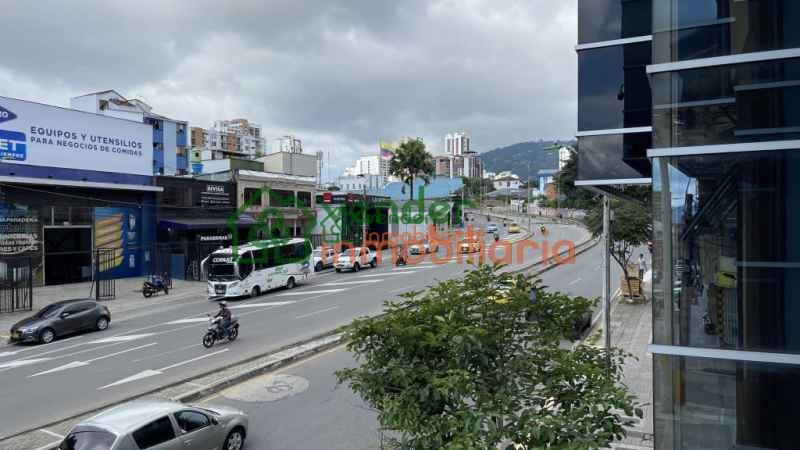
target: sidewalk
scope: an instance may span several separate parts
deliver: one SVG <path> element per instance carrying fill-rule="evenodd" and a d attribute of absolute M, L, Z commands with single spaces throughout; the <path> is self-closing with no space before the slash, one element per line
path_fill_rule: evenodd
<path fill-rule="evenodd" d="M 115 299 L 101 301 L 111 309 L 113 322 L 131 318 L 151 312 L 154 305 L 162 306 L 168 304 L 194 299 L 206 300 L 206 283 L 173 279 L 169 295 L 161 293 L 150 298 L 144 298 L 140 291 L 145 277 L 134 277 L 115 280 L 115 291 L 116 295 Z M 8 333 L 11 326 L 18 321 L 31 315 L 46 305 L 61 300 L 80 298 L 93 298 L 92 282 L 87 282 L 70 284 L 38 287 L 33 287 L 33 307 L 31 311 L 26 311 L 0 314 L 0 345 L 4 344 L 8 337 Z"/>
<path fill-rule="evenodd" d="M 653 448 L 653 400 L 652 395 L 653 375 L 652 370 L 653 366 L 652 355 L 647 352 L 647 347 L 651 340 L 652 332 L 652 304 L 649 300 L 643 303 L 629 303 L 618 298 L 612 305 L 611 311 L 611 345 L 634 355 L 627 359 L 623 368 L 623 382 L 638 399 L 644 414 L 638 425 L 628 430 L 628 437 L 619 442 L 612 444 L 613 448 L 622 450 L 648 448 Z M 646 283 L 651 272 L 647 272 L 644 278 Z M 600 341 L 596 345 L 603 345 Z"/>

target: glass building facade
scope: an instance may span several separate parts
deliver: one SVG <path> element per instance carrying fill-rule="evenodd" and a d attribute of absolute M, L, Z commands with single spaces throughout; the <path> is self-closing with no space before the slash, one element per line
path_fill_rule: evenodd
<path fill-rule="evenodd" d="M 639 86 L 641 79 L 633 74 L 636 50 L 589 49 L 581 39 L 608 38 L 628 46 L 643 45 L 621 29 L 635 18 L 641 21 L 642 1 L 579 0 L 579 96 L 579 148 L 579 179 L 623 178 L 649 170 L 653 194 L 653 316 L 654 432 L 656 449 L 800 449 L 800 433 L 792 428 L 800 418 L 800 177 L 800 110 L 800 0 L 652 0 L 650 52 L 646 68 L 647 97 L 614 101 L 614 85 Z M 582 131 L 595 127 L 617 127 L 638 127 L 623 137 L 616 135 L 585 135 Z M 650 122 L 639 116 L 649 102 Z M 613 67 L 622 59 L 623 72 Z M 595 74 L 603 80 L 581 79 Z"/>

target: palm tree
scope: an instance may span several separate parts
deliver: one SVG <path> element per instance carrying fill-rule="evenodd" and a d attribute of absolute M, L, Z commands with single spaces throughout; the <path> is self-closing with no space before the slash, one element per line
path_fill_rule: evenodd
<path fill-rule="evenodd" d="M 400 178 L 402 182 L 410 185 L 410 201 L 414 199 L 414 183 L 415 179 L 422 179 L 426 185 L 430 183 L 432 177 L 435 171 L 435 167 L 432 155 L 426 151 L 425 146 L 421 138 L 407 140 L 400 145 L 390 162 L 389 169 L 389 174 Z M 405 184 L 401 192 L 405 193 Z"/>

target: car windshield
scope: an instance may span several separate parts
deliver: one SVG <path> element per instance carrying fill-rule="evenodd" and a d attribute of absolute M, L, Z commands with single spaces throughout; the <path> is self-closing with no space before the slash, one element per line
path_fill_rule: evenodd
<path fill-rule="evenodd" d="M 112 446 L 117 436 L 107 431 L 98 430 L 94 431 L 75 431 L 69 434 L 59 446 L 59 450 L 107 450 Z"/>
<path fill-rule="evenodd" d="M 43 308 L 35 314 L 35 317 L 40 318 L 45 318 L 53 316 L 62 306 L 58 304 L 53 304 L 47 306 Z"/>

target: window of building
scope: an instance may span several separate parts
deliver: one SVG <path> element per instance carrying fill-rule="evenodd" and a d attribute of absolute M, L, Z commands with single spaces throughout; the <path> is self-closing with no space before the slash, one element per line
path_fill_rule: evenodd
<path fill-rule="evenodd" d="M 582 44 L 620 39 L 624 38 L 651 35 L 651 0 L 578 0 L 578 42 Z"/>
<path fill-rule="evenodd" d="M 629 134 L 605 135 L 579 137 L 578 144 L 580 151 L 580 157 L 578 161 L 578 180 L 596 180 L 649 178 L 651 173 L 651 165 L 646 154 L 647 150 L 651 145 L 651 133 L 627 133 Z"/>
<path fill-rule="evenodd" d="M 675 448 L 713 450 L 746 449 L 792 449 L 800 447 L 800 439 L 796 430 L 797 405 L 800 400 L 800 367 L 779 364 L 659 355 L 654 355 L 654 409 L 659 412 L 655 415 L 656 449 L 671 450 Z"/>
<path fill-rule="evenodd" d="M 262 206 L 262 199 L 261 190 L 257 188 L 244 188 L 244 201 L 248 204 L 252 206 Z"/>
<path fill-rule="evenodd" d="M 298 207 L 311 207 L 312 202 L 311 199 L 311 192 L 298 191 L 297 194 L 297 199 Z"/>
<path fill-rule="evenodd" d="M 686 156 L 654 160 L 654 212 L 653 298 L 654 324 L 653 339 L 656 344 L 753 351 L 800 353 L 800 233 L 800 185 L 795 178 L 800 171 L 800 149 L 789 150 Z"/>
<path fill-rule="evenodd" d="M 293 191 L 273 189 L 269 191 L 270 201 L 270 206 L 277 207 L 295 207 L 295 197 Z"/>
<path fill-rule="evenodd" d="M 647 126 L 651 125 L 651 96 L 649 80 L 646 74 L 646 66 L 650 60 L 650 43 L 639 43 L 585 50 L 578 52 L 579 67 L 578 118 L 579 131 L 614 129 Z"/>
<path fill-rule="evenodd" d="M 655 2 L 653 43 L 654 53 L 654 62 L 658 63 L 720 56 L 734 54 L 791 48 L 800 46 L 800 30 L 796 25 L 800 17 L 800 4 L 795 0 L 667 0 Z"/>
<path fill-rule="evenodd" d="M 652 74 L 653 98 L 654 147 L 673 147 L 759 141 L 797 139 L 800 134 L 800 59 L 783 60 L 734 65 L 710 67 L 665 73 Z"/>

